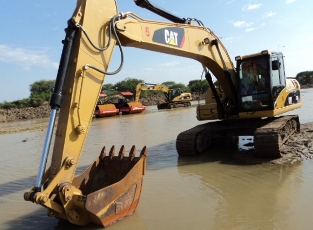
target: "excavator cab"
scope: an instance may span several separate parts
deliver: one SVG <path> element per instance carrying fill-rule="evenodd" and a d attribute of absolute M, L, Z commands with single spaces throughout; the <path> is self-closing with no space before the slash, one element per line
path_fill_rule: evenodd
<path fill-rule="evenodd" d="M 170 89 L 168 93 L 168 99 L 171 100 L 172 100 L 176 97 L 181 95 L 182 93 L 182 91 L 178 88 L 176 89 Z"/>
<path fill-rule="evenodd" d="M 275 101 L 280 91 L 286 87 L 286 79 L 284 69 L 283 54 L 276 52 L 271 52 L 266 50 L 258 54 L 241 57 L 236 57 L 239 85 L 238 93 L 239 99 L 239 112 L 266 110 L 273 110 L 275 106 Z"/>

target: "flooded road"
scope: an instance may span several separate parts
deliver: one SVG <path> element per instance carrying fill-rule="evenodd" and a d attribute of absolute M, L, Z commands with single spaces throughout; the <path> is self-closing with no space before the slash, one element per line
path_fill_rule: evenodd
<path fill-rule="evenodd" d="M 268 165 L 264 164 L 248 165 L 237 164 L 231 157 L 227 150 L 202 155 L 198 157 L 186 158 L 179 158 L 174 147 L 177 134 L 198 124 L 205 123 L 196 120 L 195 107 L 159 111 L 153 106 L 141 114 L 113 117 L 93 120 L 78 168 L 80 172 L 95 159 L 104 145 L 108 147 L 125 145 L 127 152 L 134 143 L 138 151 L 144 146 L 148 147 L 148 154 L 147 169 L 140 201 L 136 212 L 132 215 L 107 228 L 111 230 L 124 229 L 150 230 L 169 229 L 212 229 L 216 230 L 235 229 L 269 229 L 300 230 L 312 229 L 313 223 L 311 216 L 313 212 L 313 160 L 306 160 L 301 163 L 285 165 Z M 91 225 L 79 227 L 46 216 L 46 209 L 33 203 L 24 201 L 23 194 L 34 186 L 39 165 L 45 134 L 45 130 L 34 131 L 0 135 L 1 156 L 0 167 L 0 229 L 75 229 L 102 229 L 97 226 Z M 310 103 L 313 99 L 313 89 L 302 90 L 303 108 L 289 114 L 299 114 L 301 123 L 312 122 L 313 108 Z M 22 121 L 13 125 L 23 125 Z"/>

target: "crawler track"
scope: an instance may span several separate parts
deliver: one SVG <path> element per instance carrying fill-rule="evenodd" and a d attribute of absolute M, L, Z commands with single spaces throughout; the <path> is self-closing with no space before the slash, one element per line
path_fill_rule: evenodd
<path fill-rule="evenodd" d="M 189 102 L 165 102 L 167 103 L 162 103 L 158 105 L 157 106 L 158 109 L 169 109 L 181 107 L 187 107 L 191 106 L 191 103 Z"/>
<path fill-rule="evenodd" d="M 281 157 L 281 148 L 285 142 L 289 139 L 289 137 L 295 133 L 300 131 L 300 125 L 298 116 L 285 116 L 278 118 L 267 124 L 263 126 L 258 128 L 255 132 L 254 137 L 254 144 L 255 152 L 257 156 L 266 157 Z"/>
<path fill-rule="evenodd" d="M 263 119 L 252 119 L 232 120 L 211 122 L 197 126 L 181 133 L 177 136 L 176 147 L 178 154 L 182 156 L 191 156 L 200 154 L 204 149 L 218 145 L 222 146 L 235 144 L 231 140 L 237 140 L 232 137 L 247 136 L 254 136 L 254 141 L 255 155 L 263 157 L 272 157 L 274 158 L 281 157 L 281 147 L 289 138 L 293 134 L 300 131 L 300 125 L 298 116 L 292 115 L 291 116 L 287 116 Z"/>
<path fill-rule="evenodd" d="M 232 137 L 238 137 L 240 132 L 246 135 L 250 134 L 252 135 L 255 129 L 251 129 L 251 125 L 247 125 L 248 120 L 236 120 L 236 122 L 230 121 L 225 121 L 209 122 L 205 124 L 199 125 L 183 132 L 178 135 L 176 141 L 176 148 L 179 155 L 184 156 L 192 156 L 197 155 L 204 151 L 207 148 L 211 148 L 221 146 L 227 146 L 232 148 L 235 140 L 239 140 Z"/>
<path fill-rule="evenodd" d="M 208 124 L 202 124 L 185 131 L 181 133 L 177 136 L 176 144 L 176 148 L 179 155 L 184 156 L 191 156 L 200 154 L 204 149 L 206 147 L 205 132 L 208 128 Z"/>

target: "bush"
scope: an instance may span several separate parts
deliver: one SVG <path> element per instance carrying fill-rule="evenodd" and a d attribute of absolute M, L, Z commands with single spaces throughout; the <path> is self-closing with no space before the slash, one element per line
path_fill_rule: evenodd
<path fill-rule="evenodd" d="M 305 72 L 301 72 L 296 75 L 296 80 L 301 84 L 299 85 L 304 85 L 313 84 L 313 71 L 303 71 Z"/>
<path fill-rule="evenodd" d="M 6 109 L 21 108 L 25 108 L 29 107 L 29 100 L 27 97 L 26 99 L 18 100 L 12 102 L 8 102 L 0 103 L 0 109 Z"/>

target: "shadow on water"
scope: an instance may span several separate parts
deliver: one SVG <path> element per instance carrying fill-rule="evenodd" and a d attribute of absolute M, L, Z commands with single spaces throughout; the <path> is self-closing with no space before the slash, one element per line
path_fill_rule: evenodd
<path fill-rule="evenodd" d="M 213 149 L 209 149 L 205 150 L 202 154 L 195 156 L 179 156 L 176 150 L 175 141 L 171 141 L 157 146 L 150 147 L 148 151 L 147 166 L 147 170 L 158 170 L 163 168 L 180 166 L 184 165 L 217 162 L 221 164 L 240 165 L 245 165 L 266 164 L 271 162 L 274 158 L 266 158 L 256 157 L 253 150 L 249 149 L 245 150 L 241 149 L 236 150 L 225 147 L 221 147 Z"/>
<path fill-rule="evenodd" d="M 90 223 L 84 226 L 80 226 L 72 224 L 66 220 L 62 220 L 51 218 L 47 216 L 47 212 L 45 208 L 41 208 L 40 210 L 13 220 L 6 223 L 8 227 L 7 230 L 30 229 L 37 229 L 66 230 L 72 229 L 79 230 L 97 230 L 104 229 L 103 227 L 92 223 Z M 140 217 L 135 213 L 131 214 L 132 221 L 136 221 L 136 225 L 140 227 L 139 229 L 144 229 L 142 221 Z M 113 224 L 116 225 L 120 223 L 118 222 Z M 127 218 L 129 217 L 124 217 Z"/>
<path fill-rule="evenodd" d="M 29 214 L 13 220 L 6 223 L 9 227 L 4 229 L 10 229 L 14 230 L 21 229 L 53 229 L 57 230 L 68 229 L 87 230 L 100 229 L 99 226 L 93 224 L 89 224 L 85 226 L 79 226 L 72 224 L 69 222 L 65 220 L 61 220 L 53 218 L 48 217 L 47 215 L 47 211 L 45 208 L 41 208 L 37 211 L 33 212 Z"/>

